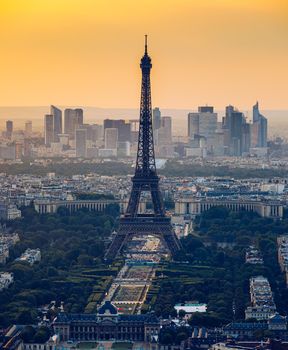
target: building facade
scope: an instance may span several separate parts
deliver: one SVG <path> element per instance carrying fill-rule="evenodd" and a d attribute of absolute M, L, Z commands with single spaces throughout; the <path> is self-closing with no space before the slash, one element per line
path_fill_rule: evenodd
<path fill-rule="evenodd" d="M 55 334 L 59 336 L 60 341 L 91 341 L 95 340 L 106 341 L 112 340 L 121 341 L 141 341 L 150 342 L 154 338 L 158 336 L 160 329 L 160 322 L 154 313 L 139 315 L 119 315 L 116 307 L 109 301 L 105 301 L 103 305 L 98 310 L 98 314 L 69 314 L 62 312 L 58 314 L 53 323 L 53 327 Z"/>
<path fill-rule="evenodd" d="M 248 306 L 245 311 L 245 319 L 256 319 L 259 321 L 267 320 L 271 317 L 276 314 L 276 305 L 275 305 L 272 292 L 268 279 L 262 276 L 250 277 L 250 292 L 251 306 Z"/>
<path fill-rule="evenodd" d="M 13 131 L 13 121 L 9 120 L 7 121 L 6 122 L 6 137 L 9 139 L 11 139 Z"/>
<path fill-rule="evenodd" d="M 87 144 L 86 146 L 87 138 L 87 131 L 84 129 L 78 129 L 75 131 L 76 149 L 76 157 L 86 157 L 86 152 Z"/>
<path fill-rule="evenodd" d="M 63 207 L 67 208 L 71 213 L 85 208 L 91 211 L 103 212 L 110 205 L 119 205 L 120 213 L 123 214 L 127 207 L 128 203 L 128 199 L 119 200 L 115 199 L 116 200 L 61 200 L 34 200 L 34 207 L 37 212 L 41 214 L 56 213 L 59 207 Z M 140 200 L 139 207 L 140 213 L 145 213 L 146 209 L 146 203 L 144 200 Z"/>
<path fill-rule="evenodd" d="M 157 107 L 156 106 L 153 110 L 153 127 L 154 131 L 160 128 L 161 124 L 161 112 L 159 108 Z"/>
<path fill-rule="evenodd" d="M 49 114 L 46 114 L 44 118 L 44 132 L 45 144 L 46 146 L 50 146 L 53 141 L 54 143 L 54 126 L 53 115 Z"/>
<path fill-rule="evenodd" d="M 244 199 L 237 199 L 239 200 L 216 198 L 205 198 L 201 199 L 191 196 L 192 197 L 179 198 L 175 203 L 175 215 L 190 215 L 193 217 L 199 215 L 213 207 L 219 206 L 223 206 L 233 211 L 239 211 L 243 210 L 256 212 L 263 217 L 268 217 L 277 219 L 281 219 L 283 216 L 283 204 L 278 201 L 264 201 Z"/>
<path fill-rule="evenodd" d="M 65 134 L 68 134 L 70 139 L 74 139 L 75 137 L 75 133 L 76 129 L 79 129 L 83 123 L 83 110 L 81 109 L 72 109 L 68 108 L 70 109 L 65 109 L 64 114 L 64 130 Z"/>
<path fill-rule="evenodd" d="M 259 104 L 257 101 L 256 103 L 253 107 L 253 142 L 252 147 L 258 147 L 262 148 L 263 147 L 267 147 L 267 132 L 268 128 L 267 123 L 267 119 L 260 113 L 259 108 Z"/>
<path fill-rule="evenodd" d="M 6 200 L 0 200 L 0 219 L 9 220 L 7 221 L 14 220 L 22 217 L 21 209 L 20 211 L 16 206 L 16 205 L 10 203 Z"/>
<path fill-rule="evenodd" d="M 116 128 L 106 128 L 105 131 L 105 149 L 112 149 L 117 150 L 118 144 L 118 139 L 119 141 L 118 134 L 118 129 Z"/>
<path fill-rule="evenodd" d="M 281 236 L 277 237 L 278 253 L 278 262 L 280 266 L 281 270 L 285 275 L 286 287 L 288 287 L 288 236 L 286 235 Z"/>
<path fill-rule="evenodd" d="M 116 141 L 122 142 L 129 141 L 130 143 L 131 139 L 131 124 L 126 122 L 126 121 L 121 119 L 119 120 L 105 119 L 104 122 L 104 126 L 105 136 L 106 134 L 106 129 L 117 129 L 118 133 L 118 140 Z M 109 146 L 104 148 L 108 148 L 109 150 Z"/>
<path fill-rule="evenodd" d="M 53 117 L 53 142 L 59 142 L 59 137 L 58 135 L 62 133 L 62 111 L 58 108 L 52 105 L 51 105 L 50 109 L 50 113 Z"/>
<path fill-rule="evenodd" d="M 206 140 L 205 141 L 205 146 L 210 153 L 214 153 L 215 140 L 216 136 L 217 126 L 217 113 L 214 113 L 214 108 L 211 106 L 198 106 L 198 112 L 188 113 L 188 137 L 190 141 L 191 146 L 196 148 L 201 146 L 200 144 L 202 139 Z"/>

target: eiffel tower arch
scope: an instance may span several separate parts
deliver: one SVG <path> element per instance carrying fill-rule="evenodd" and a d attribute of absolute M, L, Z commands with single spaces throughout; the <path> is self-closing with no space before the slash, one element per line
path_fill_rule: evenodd
<path fill-rule="evenodd" d="M 180 249 L 180 243 L 172 227 L 170 217 L 166 217 L 162 196 L 159 187 L 159 179 L 156 169 L 154 147 L 153 137 L 152 118 L 151 89 L 150 81 L 151 59 L 148 54 L 147 47 L 147 36 L 145 36 L 145 53 L 141 60 L 140 66 L 142 71 L 142 78 L 141 93 L 138 147 L 135 174 L 132 180 L 132 189 L 126 212 L 120 219 L 118 231 L 108 249 L 105 256 L 107 260 L 111 260 L 116 257 L 131 238 L 136 235 L 147 235 L 152 234 L 161 237 L 163 242 L 169 250 L 173 257 Z M 154 210 L 154 214 L 139 214 L 138 211 L 141 194 L 143 192 L 150 192 Z"/>

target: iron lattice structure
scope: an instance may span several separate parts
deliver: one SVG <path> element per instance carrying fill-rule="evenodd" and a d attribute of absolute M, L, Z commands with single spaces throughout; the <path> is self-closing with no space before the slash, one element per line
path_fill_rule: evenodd
<path fill-rule="evenodd" d="M 147 37 L 145 37 L 145 52 L 140 65 L 142 74 L 139 132 L 137 158 L 135 174 L 132 180 L 132 189 L 126 212 L 124 216 L 120 218 L 120 222 L 119 229 L 112 242 L 106 254 L 106 259 L 112 259 L 117 256 L 129 239 L 134 235 L 145 235 L 152 234 L 160 236 L 173 256 L 180 248 L 180 244 L 173 230 L 170 218 L 165 216 L 165 211 L 162 196 L 159 187 L 159 179 L 156 169 L 154 147 L 153 137 L 152 118 L 151 88 L 150 79 L 150 71 L 152 67 L 151 60 L 147 51 Z M 138 211 L 141 193 L 145 191 L 151 193 L 151 197 L 154 210 L 154 214 L 139 214 Z"/>

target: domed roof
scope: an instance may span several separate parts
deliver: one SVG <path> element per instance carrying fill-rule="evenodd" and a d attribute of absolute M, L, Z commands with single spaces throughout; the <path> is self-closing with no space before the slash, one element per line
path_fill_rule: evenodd
<path fill-rule="evenodd" d="M 285 316 L 281 316 L 280 314 L 276 312 L 273 316 L 269 317 L 269 318 L 268 322 L 270 323 L 274 322 L 272 323 L 279 323 L 279 322 L 281 323 L 286 322 L 286 318 Z"/>
<path fill-rule="evenodd" d="M 98 311 L 98 315 L 117 315 L 118 313 L 117 308 L 110 302 L 112 301 L 106 300 L 99 309 Z"/>

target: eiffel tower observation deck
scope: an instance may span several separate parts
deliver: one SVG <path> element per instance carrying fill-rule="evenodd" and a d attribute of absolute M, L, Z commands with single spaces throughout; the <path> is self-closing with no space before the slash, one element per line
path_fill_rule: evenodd
<path fill-rule="evenodd" d="M 180 249 L 180 243 L 172 227 L 170 217 L 166 217 L 162 196 L 159 187 L 159 179 L 156 169 L 154 147 L 153 136 L 150 73 L 152 67 L 151 60 L 148 54 L 147 45 L 147 36 L 145 36 L 145 51 L 140 64 L 142 72 L 141 98 L 140 107 L 140 117 L 138 143 L 137 159 L 135 173 L 132 179 L 132 189 L 126 213 L 120 218 L 119 229 L 108 249 L 106 253 L 106 259 L 111 260 L 121 253 L 122 249 L 133 236 L 154 235 L 160 237 L 163 243 L 173 257 Z M 154 214 L 139 214 L 138 210 L 141 194 L 143 192 L 150 192 L 154 211 Z"/>

